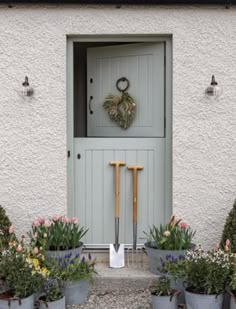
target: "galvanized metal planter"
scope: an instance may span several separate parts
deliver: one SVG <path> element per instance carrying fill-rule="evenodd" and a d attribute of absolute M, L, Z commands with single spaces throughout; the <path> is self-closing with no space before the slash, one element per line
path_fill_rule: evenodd
<path fill-rule="evenodd" d="M 230 309 L 236 309 L 236 300 L 235 296 L 231 295 L 230 302 Z"/>
<path fill-rule="evenodd" d="M 78 247 L 73 249 L 63 250 L 47 250 L 46 253 L 46 257 L 49 258 L 63 258 L 67 255 L 71 254 L 73 258 L 76 254 L 80 254 L 81 255 L 83 247 L 83 243 L 81 241 L 81 245 Z"/>
<path fill-rule="evenodd" d="M 173 295 L 172 297 L 168 296 L 160 296 L 152 295 L 152 308 L 155 309 L 176 309 L 177 307 L 178 302 L 177 301 L 177 295 Z"/>
<path fill-rule="evenodd" d="M 64 297 L 58 300 L 51 302 L 47 302 L 47 304 L 41 303 L 40 304 L 39 309 L 65 309 L 65 295 Z"/>
<path fill-rule="evenodd" d="M 26 298 L 22 299 L 16 298 L 12 298 L 0 299 L 0 308 L 3 309 L 30 309 L 34 308 L 34 304 L 35 298 L 34 294 Z"/>
<path fill-rule="evenodd" d="M 87 301 L 88 297 L 88 289 L 89 291 L 88 285 L 89 285 L 87 280 L 82 280 L 78 282 L 66 282 L 64 283 L 65 289 L 65 293 L 66 305 L 79 304 L 83 304 Z"/>
<path fill-rule="evenodd" d="M 222 309 L 223 297 L 223 295 L 222 294 L 218 295 L 214 295 L 198 294 L 189 292 L 185 290 L 185 293 L 186 305 L 188 309 Z"/>
<path fill-rule="evenodd" d="M 158 268 L 161 268 L 161 257 L 164 261 L 165 260 L 167 255 L 171 255 L 177 257 L 180 255 L 185 255 L 186 250 L 162 250 L 155 248 L 155 244 L 156 243 L 152 242 L 150 247 L 148 243 L 145 243 L 145 246 L 148 257 L 149 265 L 149 269 L 152 273 L 160 275 L 161 274 Z"/>

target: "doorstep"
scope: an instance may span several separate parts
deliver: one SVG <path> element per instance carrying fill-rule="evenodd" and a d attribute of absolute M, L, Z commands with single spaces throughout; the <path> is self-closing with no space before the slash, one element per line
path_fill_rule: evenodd
<path fill-rule="evenodd" d="M 148 263 L 146 254 L 143 250 L 139 250 L 138 254 L 132 253 L 132 250 L 126 251 L 125 254 L 125 267 L 117 269 L 111 268 L 109 266 L 109 250 L 105 250 L 99 251 L 100 250 L 90 251 L 86 249 L 82 253 L 86 256 L 89 252 L 96 261 L 95 268 L 98 274 L 94 282 L 92 289 L 110 291 L 119 290 L 119 291 L 128 289 L 146 289 L 159 277 L 156 275 L 151 273 L 148 269 Z"/>

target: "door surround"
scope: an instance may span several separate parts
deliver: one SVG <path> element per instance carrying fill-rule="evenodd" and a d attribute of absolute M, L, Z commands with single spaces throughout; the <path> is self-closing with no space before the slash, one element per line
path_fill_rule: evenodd
<path fill-rule="evenodd" d="M 145 34 L 147 35 L 83 35 L 67 36 L 66 74 L 66 89 L 67 111 L 67 148 L 68 152 L 67 173 L 67 210 L 68 216 L 73 216 L 75 203 L 74 198 L 74 159 L 74 142 L 73 144 L 74 136 L 74 111 L 73 107 L 74 101 L 74 85 L 73 46 L 74 42 L 125 42 L 129 43 L 134 42 L 165 42 L 165 124 L 165 180 L 164 184 L 165 188 L 165 202 L 164 217 L 166 222 L 169 219 L 172 213 L 172 35 L 151 35 Z"/>

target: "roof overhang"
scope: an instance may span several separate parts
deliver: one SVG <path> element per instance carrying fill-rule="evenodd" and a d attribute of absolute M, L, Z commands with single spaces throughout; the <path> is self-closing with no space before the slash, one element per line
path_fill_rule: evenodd
<path fill-rule="evenodd" d="M 228 6 L 236 4 L 236 0 L 63 0 L 27 0 L 0 0 L 0 4 L 56 4 L 108 4 L 119 5 L 123 4 L 138 5 L 146 5 L 144 4 L 151 5 L 221 5 Z"/>

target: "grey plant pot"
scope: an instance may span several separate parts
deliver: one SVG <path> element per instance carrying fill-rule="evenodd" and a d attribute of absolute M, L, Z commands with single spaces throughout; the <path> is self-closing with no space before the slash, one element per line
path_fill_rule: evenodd
<path fill-rule="evenodd" d="M 230 309 L 236 309 L 236 298 L 233 296 L 231 296 L 230 301 Z"/>
<path fill-rule="evenodd" d="M 6 285 L 5 281 L 0 279 L 0 293 L 2 293 L 8 290 L 10 288 Z"/>
<path fill-rule="evenodd" d="M 88 281 L 86 280 L 82 280 L 78 282 L 66 282 L 65 285 L 65 291 L 66 305 L 79 304 L 83 304 L 87 301 L 88 297 L 88 289 L 89 291 L 88 285 Z"/>
<path fill-rule="evenodd" d="M 39 309 L 65 309 L 65 295 L 64 297 L 58 300 L 52 302 L 48 302 L 46 306 L 46 304 L 40 303 Z"/>
<path fill-rule="evenodd" d="M 71 254 L 73 255 L 71 256 L 76 256 L 74 255 L 79 254 L 81 255 L 83 247 L 83 243 L 81 241 L 81 245 L 78 247 L 73 249 L 63 250 L 54 250 L 56 251 L 48 250 L 46 252 L 46 257 L 49 258 L 64 258 L 66 255 Z"/>
<path fill-rule="evenodd" d="M 169 296 L 158 296 L 152 295 L 152 308 L 155 309 L 176 309 L 177 307 L 178 302 L 177 301 L 177 297 L 175 294 L 172 298 Z"/>
<path fill-rule="evenodd" d="M 184 293 L 185 287 L 184 289 L 183 281 L 181 280 L 176 281 L 172 279 L 171 280 L 171 288 L 178 291 L 179 293 L 180 291 L 180 293 L 177 298 L 178 304 L 185 304 L 185 297 Z"/>
<path fill-rule="evenodd" d="M 34 294 L 26 298 L 22 299 L 13 299 L 15 298 L 7 299 L 0 299 L 0 308 L 3 309 L 30 309 L 34 308 L 34 302 L 35 298 Z"/>
<path fill-rule="evenodd" d="M 155 242 L 152 242 L 150 247 L 147 242 L 144 244 L 146 249 L 147 255 L 148 255 L 149 269 L 152 273 L 160 275 L 161 274 L 159 270 L 157 269 L 161 267 L 161 262 L 160 258 L 162 258 L 164 261 L 167 255 L 171 255 L 175 257 L 177 257 L 180 255 L 185 255 L 186 251 L 187 250 L 161 250 L 154 247 Z"/>
<path fill-rule="evenodd" d="M 208 295 L 192 293 L 187 291 L 185 291 L 185 296 L 187 309 L 222 309 L 223 297 L 223 295 L 221 294 L 217 296 L 218 295 Z"/>

